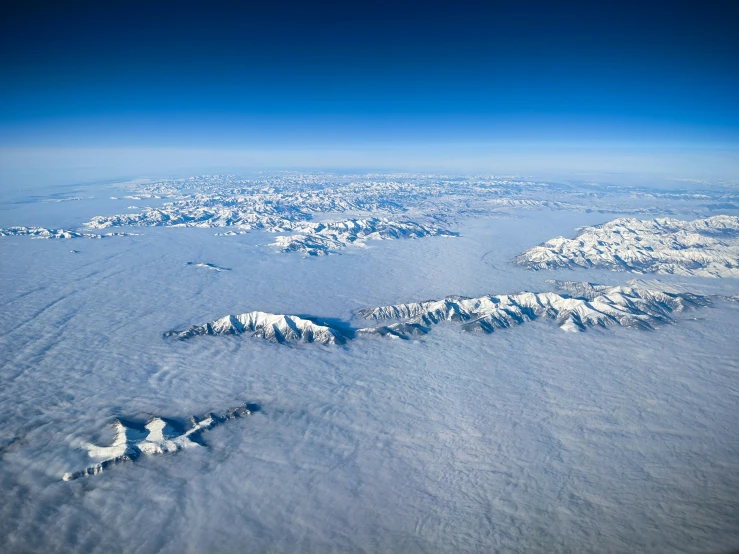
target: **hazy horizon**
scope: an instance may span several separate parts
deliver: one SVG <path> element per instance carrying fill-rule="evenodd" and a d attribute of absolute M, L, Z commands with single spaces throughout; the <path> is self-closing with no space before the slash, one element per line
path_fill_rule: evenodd
<path fill-rule="evenodd" d="M 103 177 L 107 166 L 112 177 L 221 167 L 496 172 L 531 174 L 560 172 L 653 173 L 729 180 L 739 175 L 739 44 L 733 23 L 738 12 L 734 2 L 681 3 L 591 2 L 505 4 L 462 1 L 451 7 L 385 2 L 351 4 L 278 2 L 268 5 L 217 1 L 210 10 L 195 2 L 131 2 L 57 4 L 38 11 L 34 2 L 5 6 L 1 26 L 0 153 L 3 168 L 38 166 L 44 170 L 79 168 Z"/>

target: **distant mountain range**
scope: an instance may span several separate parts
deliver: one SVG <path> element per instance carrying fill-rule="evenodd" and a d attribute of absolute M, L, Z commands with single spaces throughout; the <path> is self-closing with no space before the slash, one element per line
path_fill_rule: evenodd
<path fill-rule="evenodd" d="M 411 221 L 394 221 L 387 218 L 371 218 L 313 223 L 306 223 L 295 225 L 292 230 L 298 233 L 288 236 L 278 237 L 273 244 L 280 247 L 281 252 L 300 252 L 315 256 L 325 255 L 342 249 L 351 244 L 362 244 L 367 240 L 397 239 L 404 238 L 419 238 L 429 236 L 457 236 L 458 234 L 435 226 L 423 224 Z"/>
<path fill-rule="evenodd" d="M 582 228 L 574 238 L 557 237 L 526 251 L 515 258 L 514 262 L 533 270 L 567 268 L 601 268 L 619 271 L 646 272 L 707 277 L 739 277 L 739 217 L 722 215 L 688 221 L 669 218 L 646 220 L 622 218 L 597 226 Z"/>
<path fill-rule="evenodd" d="M 113 232 L 102 234 L 91 233 L 62 229 L 51 229 L 40 227 L 17 227 L 0 228 L 0 237 L 17 236 L 28 236 L 32 238 L 47 239 L 64 239 L 85 238 L 98 239 L 116 236 L 129 236 L 136 235 L 136 233 Z"/>

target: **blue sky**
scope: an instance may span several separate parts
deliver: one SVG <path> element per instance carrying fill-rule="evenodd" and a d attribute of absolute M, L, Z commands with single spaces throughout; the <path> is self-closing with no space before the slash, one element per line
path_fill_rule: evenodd
<path fill-rule="evenodd" d="M 271 2 L 145 2 L 137 1 L 87 2 L 79 0 L 51 6 L 33 1 L 3 8 L 0 32 L 3 53 L 0 95 L 0 146 L 7 148 L 147 148 L 279 150 L 351 147 L 487 144 L 544 145 L 548 147 L 630 145 L 734 148 L 739 142 L 739 72 L 738 3 L 727 1 L 674 2 L 448 2 L 443 4 L 399 2 Z"/>

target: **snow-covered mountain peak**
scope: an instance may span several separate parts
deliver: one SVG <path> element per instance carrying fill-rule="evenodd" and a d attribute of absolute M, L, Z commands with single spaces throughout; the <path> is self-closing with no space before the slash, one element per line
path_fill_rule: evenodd
<path fill-rule="evenodd" d="M 223 335 L 249 333 L 251 336 L 279 343 L 292 343 L 296 342 L 330 344 L 344 344 L 345 338 L 337 330 L 294 315 L 273 314 L 259 311 L 253 311 L 235 315 L 228 315 L 216 320 L 200 325 L 196 325 L 181 331 L 172 331 L 165 333 L 165 337 L 173 337 L 183 340 L 202 335 Z"/>
<path fill-rule="evenodd" d="M 174 423 L 159 417 L 152 417 L 143 426 L 118 419 L 111 423 L 115 434 L 111 446 L 101 446 L 86 442 L 81 446 L 96 462 L 83 470 L 65 473 L 62 480 L 68 481 L 91 475 L 96 475 L 115 465 L 125 462 L 137 460 L 143 454 L 159 454 L 170 453 L 199 446 L 199 437 L 201 433 L 229 420 L 244 417 L 251 414 L 250 405 L 245 404 L 229 409 L 222 415 L 207 414 L 201 418 L 191 417 L 187 428 L 179 429 Z"/>

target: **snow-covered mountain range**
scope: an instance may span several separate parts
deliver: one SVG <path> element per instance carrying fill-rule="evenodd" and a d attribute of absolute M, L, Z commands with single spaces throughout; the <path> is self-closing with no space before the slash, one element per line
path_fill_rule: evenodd
<path fill-rule="evenodd" d="M 168 200 L 153 206 L 143 206 L 139 212 L 91 217 L 86 226 L 93 229 L 121 226 L 224 227 L 234 227 L 244 231 L 259 229 L 270 231 L 310 234 L 310 230 L 300 227 L 301 223 L 312 221 L 315 214 L 346 214 L 356 218 L 389 217 L 411 214 L 450 220 L 465 214 L 480 214 L 522 209 L 546 209 L 587 211 L 603 213 L 672 214 L 676 201 L 700 205 L 709 212 L 708 204 L 730 206 L 739 201 L 736 194 L 720 189 L 697 192 L 679 191 L 658 192 L 639 188 L 602 185 L 566 185 L 500 177 L 393 174 L 343 175 L 321 174 L 285 174 L 252 180 L 226 175 L 215 175 L 137 184 L 133 189 L 137 200 Z"/>
<path fill-rule="evenodd" d="M 182 428 L 172 421 L 157 417 L 151 418 L 143 425 L 118 419 L 112 423 L 116 436 L 110 446 L 100 446 L 90 443 L 83 445 L 89 456 L 97 461 L 92 465 L 82 470 L 65 473 L 62 480 L 68 481 L 91 475 L 98 474 L 117 464 L 136 460 L 143 454 L 161 454 L 175 452 L 189 448 L 200 446 L 199 439 L 201 433 L 229 420 L 244 417 L 252 413 L 247 404 L 228 409 L 224 415 L 208 414 L 200 418 L 191 417 L 186 428 Z"/>
<path fill-rule="evenodd" d="M 257 311 L 223 317 L 217 320 L 178 331 L 169 331 L 163 335 L 183 340 L 202 335 L 223 335 L 246 334 L 280 344 L 297 343 L 343 344 L 360 336 L 383 336 L 407 339 L 427 334 L 434 325 L 444 322 L 456 322 L 461 324 L 463 330 L 487 333 L 541 319 L 554 321 L 563 331 L 584 331 L 591 327 L 625 326 L 648 330 L 673 321 L 672 313 L 710 305 L 712 298 L 677 290 L 659 282 L 644 282 L 633 280 L 624 286 L 611 286 L 569 281 L 554 281 L 559 292 L 527 292 L 472 298 L 452 296 L 441 299 L 384 306 L 360 310 L 357 314 L 361 319 L 379 321 L 396 320 L 391 324 L 356 328 L 331 326 L 293 315 L 271 314 Z"/>
<path fill-rule="evenodd" d="M 300 252 L 315 256 L 328 254 L 344 248 L 351 244 L 362 244 L 367 240 L 395 239 L 406 238 L 419 238 L 429 236 L 458 236 L 456 233 L 431 225 L 426 225 L 410 221 L 393 221 L 387 218 L 375 218 L 365 219 L 352 219 L 340 221 L 332 221 L 315 223 L 311 222 L 294 225 L 291 229 L 298 234 L 278 237 L 273 245 L 280 247 L 280 252 Z"/>
<path fill-rule="evenodd" d="M 357 332 L 408 338 L 428 332 L 432 326 L 445 321 L 460 322 L 464 330 L 488 333 L 539 319 L 553 320 L 564 331 L 583 331 L 590 327 L 626 326 L 652 330 L 657 325 L 672 322 L 671 313 L 708 305 L 709 298 L 688 293 L 669 292 L 640 286 L 634 280 L 626 286 L 609 286 L 570 282 L 556 282 L 562 293 L 548 292 L 534 293 L 530 292 L 474 298 L 452 296 L 439 300 L 384 306 L 359 311 L 361 317 L 372 320 L 400 320 L 390 325 L 361 329 Z"/>
<path fill-rule="evenodd" d="M 40 227 L 32 227 L 14 226 L 16 227 L 0 228 L 0 237 L 15 236 L 28 236 L 32 238 L 45 239 L 62 239 L 85 238 L 98 239 L 116 236 L 128 236 L 135 235 L 134 233 L 116 232 L 112 232 L 103 234 L 91 233 L 62 229 L 51 229 Z"/>
<path fill-rule="evenodd" d="M 136 200 L 137 205 L 128 207 L 133 212 L 92 215 L 80 229 L 46 229 L 42 227 L 12 227 L 0 230 L 0 236 L 28 236 L 40 238 L 99 238 L 117 233 L 99 234 L 92 231 L 117 227 L 146 226 L 223 228 L 217 235 L 235 235 L 257 230 L 283 234 L 272 243 L 282 252 L 295 251 L 318 256 L 342 250 L 349 244 L 362 244 L 364 240 L 383 238 L 416 238 L 438 235 L 450 236 L 456 234 L 448 230 L 469 216 L 509 215 L 522 210 L 561 210 L 604 213 L 663 215 L 704 212 L 708 216 L 717 206 L 729 211 L 739 204 L 739 196 L 730 188 L 715 187 L 697 191 L 681 189 L 659 191 L 645 188 L 587 183 L 573 184 L 551 183 L 496 176 L 461 176 L 414 174 L 361 174 L 355 175 L 279 173 L 251 179 L 228 175 L 206 175 L 184 179 L 132 183 L 126 186 L 130 194 L 109 197 L 113 202 Z M 543 259 L 532 262 L 531 266 L 556 263 Z"/>
<path fill-rule="evenodd" d="M 598 226 L 581 228 L 575 238 L 557 237 L 526 251 L 515 258 L 514 262 L 533 270 L 584 267 L 604 268 L 617 271 L 647 272 L 708 277 L 739 277 L 739 217 L 723 215 L 689 221 L 667 218 L 644 220 L 621 218 Z"/>

